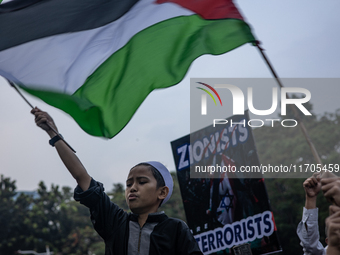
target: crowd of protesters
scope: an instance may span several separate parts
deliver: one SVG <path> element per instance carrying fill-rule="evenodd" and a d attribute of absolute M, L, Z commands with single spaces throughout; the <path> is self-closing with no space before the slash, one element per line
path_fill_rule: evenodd
<path fill-rule="evenodd" d="M 321 174 L 315 174 L 303 182 L 303 186 L 305 190 L 306 198 L 305 204 L 303 211 L 302 219 L 297 228 L 297 233 L 300 239 L 300 243 L 303 249 L 304 255 L 340 255 L 340 179 L 332 174 L 328 172 Z M 325 219 L 326 226 L 325 230 L 326 234 L 326 241 L 327 246 L 325 248 L 319 240 L 320 239 L 318 221 L 318 209 L 316 206 L 317 195 L 321 190 L 328 201 L 332 203 L 329 207 L 329 217 Z"/>

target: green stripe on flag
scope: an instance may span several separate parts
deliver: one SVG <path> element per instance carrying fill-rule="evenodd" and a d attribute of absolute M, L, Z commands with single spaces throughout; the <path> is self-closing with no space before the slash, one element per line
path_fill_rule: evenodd
<path fill-rule="evenodd" d="M 122 48 L 110 57 L 88 78 L 83 86 L 70 97 L 62 94 L 24 89 L 30 93 L 40 98 L 50 105 L 57 107 L 70 114 L 87 133 L 96 136 L 103 136 L 111 138 L 117 134 L 129 121 L 139 106 L 151 91 L 157 88 L 165 88 L 179 83 L 185 75 L 192 61 L 204 54 L 220 55 L 246 43 L 255 41 L 249 27 L 244 21 L 236 19 L 212 20 L 205 20 L 196 15 L 178 17 L 158 23 L 138 33 Z"/>
<path fill-rule="evenodd" d="M 60 109 L 63 110 L 72 116 L 76 122 L 80 125 L 83 130 L 88 133 L 95 136 L 99 136 L 110 137 L 110 134 L 106 132 L 105 126 L 103 122 L 102 113 L 100 108 L 95 106 L 90 102 L 84 98 L 80 98 L 75 96 L 54 92 L 37 90 L 27 88 L 21 86 L 22 89 L 31 94 L 40 98 L 47 103 Z"/>

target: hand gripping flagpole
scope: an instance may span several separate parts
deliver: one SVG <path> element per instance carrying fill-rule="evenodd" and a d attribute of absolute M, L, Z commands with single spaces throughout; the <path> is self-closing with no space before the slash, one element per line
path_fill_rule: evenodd
<path fill-rule="evenodd" d="M 6 78 L 5 78 L 9 84 L 13 87 L 24 100 L 32 109 L 34 109 L 33 105 L 30 103 L 20 91 L 14 83 Z M 46 123 L 51 130 L 68 146 L 75 154 L 76 152 L 65 140 L 51 125 L 47 122 Z"/>
<path fill-rule="evenodd" d="M 294 115 L 294 116 L 298 121 L 300 125 L 299 125 L 304 136 L 311 150 L 315 160 L 316 160 L 317 164 L 320 164 L 322 168 L 322 162 L 314 145 L 311 139 L 303 122 L 302 122 L 297 110 L 293 105 L 290 105 L 293 111 Z M 255 44 L 259 50 L 262 56 L 266 62 L 271 71 L 279 86 L 282 88 L 284 87 L 281 82 L 276 73 L 274 69 L 266 56 L 262 47 L 260 47 L 260 42 L 256 40 Z"/>

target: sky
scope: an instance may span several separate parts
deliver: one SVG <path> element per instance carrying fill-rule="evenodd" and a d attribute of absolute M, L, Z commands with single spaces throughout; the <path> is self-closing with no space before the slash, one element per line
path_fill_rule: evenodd
<path fill-rule="evenodd" d="M 84 132 L 70 116 L 29 95 L 24 94 L 32 104 L 49 113 L 55 121 L 60 132 L 71 146 L 77 151 L 77 155 L 91 176 L 104 184 L 107 190 L 111 190 L 113 183 L 125 183 L 129 169 L 140 162 L 154 160 L 160 161 L 172 171 L 175 167 L 170 142 L 188 134 L 190 130 L 190 89 L 190 78 L 264 78 L 273 76 L 256 48 L 247 44 L 220 56 L 205 55 L 194 61 L 182 82 L 170 88 L 156 90 L 147 97 L 126 127 L 116 136 L 110 140 L 91 136 Z M 340 19 L 338 15 L 340 4 L 339 0 L 255 0 L 239 0 L 235 1 L 257 39 L 262 42 L 262 46 L 279 76 L 283 78 L 339 78 L 340 63 L 339 36 Z M 48 144 L 49 136 L 36 126 L 29 107 L 17 93 L 0 77 L 0 174 L 15 180 L 18 190 L 36 190 L 40 181 L 44 181 L 49 188 L 51 184 L 62 186 L 75 187 L 76 183 L 61 162 L 55 150 Z M 326 111 L 333 112 L 340 107 L 340 86 L 327 87 L 315 85 L 310 87 L 315 113 L 320 114 Z"/>

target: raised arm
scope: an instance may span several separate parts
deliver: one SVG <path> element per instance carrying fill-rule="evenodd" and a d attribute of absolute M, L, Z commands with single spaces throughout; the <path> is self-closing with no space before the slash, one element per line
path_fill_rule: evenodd
<path fill-rule="evenodd" d="M 320 175 L 318 174 L 314 174 L 313 176 L 309 178 L 304 181 L 303 185 L 305 192 L 306 196 L 305 207 L 307 209 L 311 209 L 316 208 L 316 204 L 317 196 L 321 189 Z"/>
<path fill-rule="evenodd" d="M 316 206 L 316 202 L 317 196 L 321 189 L 320 177 L 318 174 L 314 174 L 313 176 L 305 180 L 303 184 L 306 196 L 305 207 L 303 210 L 303 214 L 302 219 L 297 228 L 297 234 L 300 240 L 300 244 L 303 248 L 304 254 L 323 255 L 325 254 L 325 250 L 322 244 L 319 240 L 318 212 L 318 208 Z"/>
<path fill-rule="evenodd" d="M 87 190 L 90 186 L 91 178 L 82 164 L 78 158 L 68 146 L 61 140 L 60 140 L 55 143 L 55 147 L 61 159 L 68 170 L 75 179 L 83 191 Z M 54 132 L 47 124 L 47 123 L 51 126 L 57 131 L 58 130 L 53 120 L 48 113 L 44 112 L 37 108 L 31 109 L 31 113 L 35 115 L 35 121 L 38 126 L 47 132 L 51 139 L 57 135 Z"/>

